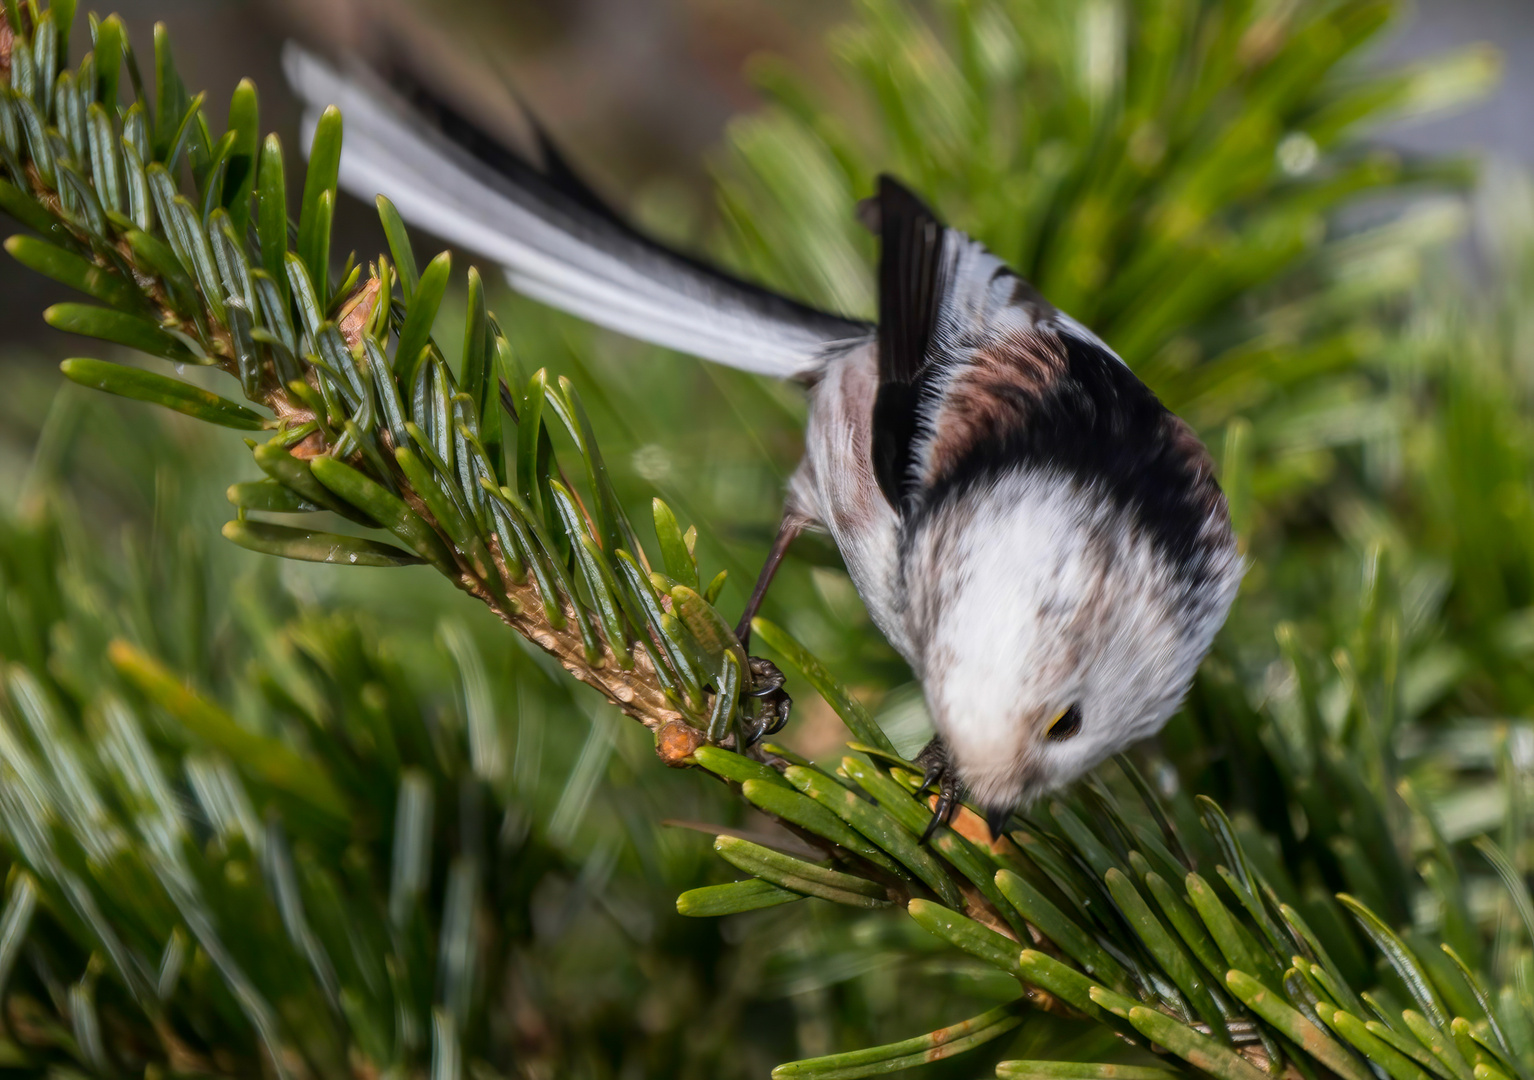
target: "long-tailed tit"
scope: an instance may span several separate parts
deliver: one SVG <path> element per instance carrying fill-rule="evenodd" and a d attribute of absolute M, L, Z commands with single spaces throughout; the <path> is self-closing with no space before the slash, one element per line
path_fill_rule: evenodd
<path fill-rule="evenodd" d="M 962 787 L 998 827 L 1009 813 L 1162 727 L 1178 706 L 1232 603 L 1244 568 L 1205 446 L 1097 336 L 1057 309 L 983 246 L 944 224 L 908 190 L 886 176 L 864 210 L 881 240 L 877 326 L 815 310 L 671 250 L 629 227 L 578 180 L 539 132 L 538 163 L 511 150 L 421 88 L 336 68 L 292 46 L 286 60 L 291 82 L 311 108 L 340 105 L 347 125 L 340 180 L 360 196 L 382 191 L 416 225 L 502 265 L 515 290 L 614 330 L 733 367 L 799 381 L 810 399 L 804 457 L 790 483 L 780 532 L 741 621 L 741 638 L 792 538 L 809 525 L 828 529 L 874 622 L 920 677 L 937 735 L 920 757 L 941 796 L 934 823 L 952 814 Z"/>

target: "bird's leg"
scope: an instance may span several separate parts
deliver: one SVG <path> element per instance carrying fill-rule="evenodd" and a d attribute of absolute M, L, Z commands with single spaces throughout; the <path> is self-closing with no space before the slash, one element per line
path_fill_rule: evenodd
<path fill-rule="evenodd" d="M 940 735 L 935 735 L 913 760 L 924 769 L 922 785 L 915 794 L 919 797 L 935 787 L 938 797 L 933 817 L 920 838 L 919 843 L 926 844 L 940 825 L 948 823 L 959 807 L 961 786 L 956 772 L 950 760 L 947 748 Z"/>
<path fill-rule="evenodd" d="M 759 609 L 769 587 L 792 542 L 803 530 L 807 523 L 803 517 L 790 510 L 786 510 L 766 561 L 762 568 L 735 632 L 743 648 L 749 651 L 751 624 Z"/>
<path fill-rule="evenodd" d="M 789 717 L 792 700 L 783 689 L 784 677 L 774 664 L 761 657 L 748 657 L 750 684 L 744 695 L 755 702 L 743 710 L 741 737 L 747 748 L 782 729 Z M 751 594 L 736 630 L 736 636 L 743 648 L 749 652 L 751 624 L 789 547 L 805 526 L 805 519 L 791 511 L 785 511 L 772 547 Z"/>

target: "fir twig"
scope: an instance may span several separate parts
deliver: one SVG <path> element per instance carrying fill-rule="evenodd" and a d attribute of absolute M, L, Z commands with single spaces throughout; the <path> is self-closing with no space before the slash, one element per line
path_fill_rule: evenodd
<path fill-rule="evenodd" d="M 172 360 L 219 368 L 270 418 L 164 375 L 82 359 L 65 362 L 70 379 L 229 426 L 274 433 L 252 455 L 269 480 L 230 489 L 239 513 L 225 533 L 238 544 L 285 557 L 354 565 L 429 563 L 655 733 L 662 760 L 713 771 L 829 854 L 828 866 L 723 835 L 717 849 L 750 879 L 681 896 L 684 914 L 723 914 L 817 897 L 860 909 L 899 905 L 930 934 L 1020 982 L 1017 1002 L 924 1037 L 780 1067 L 780 1077 L 850 1078 L 887 1072 L 979 1045 L 1014 1029 L 1022 1006 L 1090 1018 L 1171 1064 L 1229 1080 L 1360 1073 L 1366 1060 L 1398 1080 L 1528 1077 L 1533 1069 L 1500 1034 L 1534 1027 L 1523 1001 L 1458 991 L 1442 962 L 1391 927 L 1416 876 L 1404 868 L 1391 819 L 1359 780 L 1356 825 L 1380 841 L 1360 866 L 1389 875 L 1367 899 L 1322 900 L 1301 917 L 1291 888 L 1263 870 L 1246 834 L 1210 801 L 1164 805 L 1147 785 L 1084 787 L 992 837 L 968 811 L 925 847 L 915 841 L 927 822 L 916 770 L 896 755 L 850 695 L 783 631 L 761 622 L 758 630 L 833 703 L 863 744 L 829 771 L 776 748 L 772 767 L 728 750 L 740 706 L 712 715 L 713 696 L 747 668 L 727 624 L 699 593 L 696 557 L 668 507 L 655 507 L 665 573 L 652 571 L 609 485 L 589 422 L 570 384 L 522 374 L 471 270 L 464 352 L 455 374 L 430 333 L 449 271 L 442 255 L 407 289 L 418 265 L 390 206 L 379 203 L 394 257 L 328 272 L 342 120 L 332 110 L 318 124 L 291 250 L 279 142 L 257 143 L 255 89 L 242 83 L 225 134 L 216 139 L 175 73 L 164 34 L 157 32 L 153 100 L 118 101 L 119 69 L 133 55 L 113 20 L 92 25 L 97 51 L 67 71 L 71 5 L 6 5 L 10 42 L 0 38 L 0 150 L 7 175 L 0 204 L 41 236 L 10 246 L 19 259 L 101 303 L 50 308 L 51 324 Z M 33 833 L 39 818 L 12 807 L 9 823 L 29 872 L 16 877 L 0 928 L 0 973 L 42 887 L 101 953 L 68 997 L 78 1059 L 103 1072 L 109 1069 L 92 1005 L 98 975 L 108 970 L 140 1008 L 154 1014 L 150 968 L 99 911 L 76 872 Z M 255 740 L 149 660 L 118 649 L 111 656 L 124 677 L 179 719 L 191 736 L 222 748 L 299 811 L 336 826 L 347 814 L 345 799 L 289 749 Z M 287 1028 L 189 909 L 203 952 L 222 973 L 275 1069 L 290 1068 Z M 113 838 L 71 762 L 14 756 L 10 768 L 71 789 L 74 833 L 96 859 Z M 454 993 L 431 1015 L 437 1073 L 457 1075 L 464 1001 Z M 250 516 L 327 509 L 389 536 L 389 541 L 297 528 Z M 1385 983 L 1338 968 L 1331 943 L 1354 940 L 1344 910 L 1388 966 Z M 549 434 L 555 423 L 579 451 L 586 487 L 584 501 L 556 467 Z M 283 918 L 322 988 L 332 979 L 295 906 Z M 11 682 L 43 744 L 54 745 L 49 709 L 23 679 Z M 451 905 L 441 933 L 461 957 L 470 915 Z M 281 836 L 269 835 L 275 891 L 291 898 Z M 1150 800 L 1150 825 L 1120 808 L 1119 797 Z M 463 864 L 448 889 L 471 890 L 475 867 Z M 1373 733 L 1384 721 L 1360 707 L 1354 722 Z M 177 1067 L 216 1069 L 216 1062 L 182 1056 Z"/>

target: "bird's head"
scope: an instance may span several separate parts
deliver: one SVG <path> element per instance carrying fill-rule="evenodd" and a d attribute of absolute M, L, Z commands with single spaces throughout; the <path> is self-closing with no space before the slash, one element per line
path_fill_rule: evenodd
<path fill-rule="evenodd" d="M 1006 813 L 1076 779 L 1098 763 L 1160 729 L 1179 705 L 1234 596 L 1242 564 L 1232 544 L 1213 547 L 1190 579 L 1124 513 L 1087 489 L 1047 474 L 1027 472 L 967 495 L 911 546 L 907 582 L 912 584 L 911 603 L 925 608 L 911 623 L 928 628 L 919 659 L 929 709 L 968 796 L 993 813 Z"/>

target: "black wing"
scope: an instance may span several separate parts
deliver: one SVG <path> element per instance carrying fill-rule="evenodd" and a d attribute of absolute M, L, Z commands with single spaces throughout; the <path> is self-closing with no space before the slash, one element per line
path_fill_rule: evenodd
<path fill-rule="evenodd" d="M 911 462 L 923 376 L 931 362 L 931 347 L 942 303 L 952 281 L 952 255 L 945 241 L 948 230 L 922 201 L 892 177 L 881 175 L 877 197 L 878 230 L 881 238 L 878 339 L 880 383 L 874 409 L 872 432 L 872 456 L 875 475 L 886 498 L 898 511 L 912 494 Z"/>

